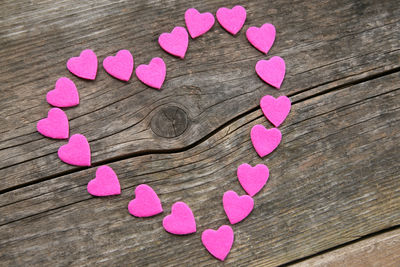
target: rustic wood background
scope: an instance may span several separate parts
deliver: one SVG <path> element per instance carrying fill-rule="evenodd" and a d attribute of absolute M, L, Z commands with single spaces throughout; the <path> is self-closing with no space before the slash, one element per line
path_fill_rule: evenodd
<path fill-rule="evenodd" d="M 332 255 L 342 255 L 338 263 L 384 266 L 398 265 L 400 212 L 400 6 L 397 0 L 303 0 L 201 1 L 188 0 L 108 1 L 1 0 L 0 5 L 0 257 L 0 266 L 199 266 L 212 265 L 257 266 L 333 264 Z M 263 163 L 269 166 L 271 175 L 267 185 L 255 198 L 255 209 L 246 220 L 233 226 L 236 241 L 225 263 L 218 262 L 204 249 L 200 241 L 201 231 L 228 223 L 221 202 L 223 192 L 232 189 L 243 194 L 235 174 L 237 166 L 245 162 L 252 164 Z M 48 139 L 36 132 L 36 122 L 46 116 L 49 106 L 44 99 L 46 94 L 62 75 L 71 78 L 77 85 L 82 100 L 78 107 L 65 109 L 70 121 L 70 132 L 84 134 L 91 144 L 93 167 L 85 168 L 66 165 L 57 158 L 57 148 L 67 142 Z M 66 60 L 87 48 L 94 49 L 100 61 L 122 49 L 131 50 L 137 67 L 156 56 L 163 57 L 167 65 L 167 78 L 161 92 L 147 87 L 134 77 L 127 83 L 112 78 L 100 67 L 95 81 L 86 81 L 75 77 L 66 70 Z M 241 3 L 247 10 L 247 22 L 237 37 L 233 37 L 216 24 L 207 34 L 190 42 L 186 58 L 182 60 L 172 57 L 161 50 L 157 42 L 158 35 L 184 25 L 184 11 L 191 7 L 215 13 L 220 6 L 232 7 Z M 277 151 L 262 159 L 258 157 L 251 145 L 249 133 L 252 126 L 259 123 L 270 126 L 257 105 L 264 94 L 289 96 L 293 104 L 291 114 L 281 128 L 283 140 Z M 199 232 L 185 237 L 174 236 L 165 232 L 160 223 L 175 201 L 185 201 L 194 210 Z M 127 204 L 133 198 L 135 186 L 147 182 L 161 197 L 165 213 L 148 219 L 133 218 L 127 211 Z M 96 167 L 108 163 L 118 174 L 123 190 L 119 197 L 93 198 L 86 192 L 86 185 L 94 176 Z M 288 73 L 280 91 L 276 90 L 262 82 L 254 71 L 255 62 L 276 55 L 284 57 Z M 248 26 L 259 26 L 267 22 L 276 26 L 278 36 L 267 57 L 252 47 L 244 37 Z M 393 252 L 382 258 L 382 247 Z M 364 249 L 372 244 L 379 244 L 373 249 Z"/>

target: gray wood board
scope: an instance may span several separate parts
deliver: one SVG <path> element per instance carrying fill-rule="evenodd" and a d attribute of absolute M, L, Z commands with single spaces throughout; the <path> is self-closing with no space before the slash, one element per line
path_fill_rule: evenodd
<path fill-rule="evenodd" d="M 253 1 L 243 3 L 248 13 L 245 27 L 236 38 L 228 34 L 216 23 L 210 32 L 196 40 L 190 40 L 189 49 L 185 60 L 173 58 L 161 50 L 157 43 L 158 35 L 178 25 L 184 26 L 184 11 L 191 7 L 214 13 L 221 6 L 234 6 L 235 1 L 123 1 L 114 3 L 107 1 L 1 1 L 0 51 L 2 95 L 0 99 L 0 160 L 0 191 L 3 192 L 79 170 L 79 168 L 64 164 L 57 159 L 57 148 L 66 142 L 46 139 L 35 131 L 36 122 L 46 116 L 49 106 L 45 101 L 45 96 L 60 76 L 70 77 L 77 85 L 81 98 L 81 105 L 65 110 L 70 120 L 71 132 L 84 134 L 90 142 L 94 165 L 144 154 L 182 150 L 194 145 L 229 122 L 255 109 L 264 94 L 289 95 L 295 102 L 333 88 L 399 68 L 400 7 L 396 1 L 353 1 L 349 0 L 333 1 Z M 66 70 L 65 64 L 68 58 L 78 55 L 81 49 L 92 48 L 97 54 L 100 62 L 120 49 L 128 49 L 133 53 L 136 66 L 148 62 L 153 56 L 162 56 L 167 62 L 167 79 L 162 91 L 153 90 L 142 84 L 134 76 L 128 84 L 113 79 L 100 68 L 95 82 L 80 80 Z M 280 91 L 271 88 L 258 78 L 254 70 L 255 62 L 276 55 L 283 57 L 287 65 L 287 76 Z M 244 30 L 253 25 L 259 26 L 267 22 L 273 23 L 277 29 L 277 40 L 266 57 L 247 43 Z M 154 122 L 167 111 L 178 107 L 182 116 L 169 120 L 158 119 L 161 123 Z M 177 134 L 168 130 L 174 122 L 180 130 Z"/>
<path fill-rule="evenodd" d="M 324 267 L 347 266 L 356 266 L 371 267 L 378 266 L 395 267 L 400 265 L 400 229 L 396 229 L 370 237 L 348 245 L 311 258 L 296 264 L 290 265 L 292 267 Z"/>
<path fill-rule="evenodd" d="M 398 164 L 400 123 L 400 76 L 396 73 L 355 85 L 336 90 L 296 103 L 288 119 L 281 128 L 283 140 L 277 150 L 263 159 L 259 158 L 252 147 L 249 135 L 251 127 L 256 124 L 269 125 L 259 109 L 228 125 L 196 146 L 184 152 L 142 155 L 110 164 L 119 176 L 123 189 L 121 196 L 102 198 L 91 197 L 86 191 L 86 183 L 94 177 L 95 168 L 87 169 L 8 192 L 1 196 L 0 261 L 6 265 L 27 265 L 120 266 L 219 265 L 201 245 L 200 237 L 203 230 L 228 224 L 221 202 L 223 191 L 232 190 L 244 194 L 236 178 L 236 167 L 243 162 L 253 164 L 263 163 L 269 165 L 271 176 L 266 186 L 255 198 L 255 209 L 247 219 L 234 226 L 235 240 L 232 250 L 225 263 L 229 265 L 272 266 L 293 261 L 359 238 L 361 236 L 400 224 L 400 168 Z M 164 213 L 153 218 L 141 219 L 131 216 L 127 210 L 127 204 L 134 196 L 134 187 L 144 182 L 154 188 L 162 200 Z M 184 237 L 171 235 L 165 232 L 161 225 L 163 217 L 170 212 L 171 205 L 177 201 L 185 201 L 192 209 L 196 217 L 198 233 Z"/>

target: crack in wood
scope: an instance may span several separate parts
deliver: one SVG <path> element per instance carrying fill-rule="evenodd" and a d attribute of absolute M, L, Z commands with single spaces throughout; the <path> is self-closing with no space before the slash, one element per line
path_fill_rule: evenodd
<path fill-rule="evenodd" d="M 19 189 L 28 186 L 45 181 L 59 177 L 65 175 L 80 171 L 84 169 L 91 168 L 131 158 L 136 157 L 153 154 L 163 154 L 178 153 L 186 151 L 202 143 L 215 134 L 236 121 L 260 109 L 256 107 L 237 116 L 223 124 L 202 138 L 188 146 L 181 148 L 176 149 L 156 150 L 147 150 L 136 152 L 128 153 L 128 154 L 110 158 L 106 160 L 100 161 L 93 163 L 91 167 L 75 167 L 70 170 L 57 173 L 53 175 L 47 176 L 44 177 L 31 182 L 25 183 L 5 189 L 6 190 L 0 190 L 0 195 L 4 193 Z M 335 91 L 341 90 L 357 84 L 362 83 L 389 75 L 400 71 L 400 67 L 392 70 L 387 71 L 371 76 L 367 78 L 364 78 L 329 89 L 296 101 L 293 101 L 293 105 L 304 102 L 313 98 Z M 51 154 L 49 154 L 38 157 L 45 157 Z M 297 94 L 287 96 L 292 97 Z M 19 163 L 14 166 L 16 166 L 21 163 Z"/>

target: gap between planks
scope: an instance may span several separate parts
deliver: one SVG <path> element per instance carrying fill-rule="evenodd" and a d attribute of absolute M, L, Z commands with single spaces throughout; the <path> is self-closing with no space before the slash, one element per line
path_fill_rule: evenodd
<path fill-rule="evenodd" d="M 34 181 L 29 182 L 17 185 L 0 191 L 0 195 L 28 186 L 50 180 L 61 176 L 70 174 L 91 168 L 116 162 L 127 159 L 146 155 L 157 154 L 167 154 L 184 152 L 202 143 L 220 131 L 234 122 L 254 112 L 259 109 L 259 105 L 242 113 L 221 125 L 211 132 L 202 138 L 191 144 L 182 148 L 159 150 L 147 150 L 138 152 L 134 152 L 114 157 L 94 163 L 89 167 L 77 167 L 73 169 L 57 173 L 56 174 L 43 177 Z M 308 88 L 305 90 L 292 94 L 288 94 L 287 96 L 292 99 L 292 105 L 294 105 L 325 94 L 335 91 L 342 90 L 360 83 L 362 83 L 383 77 L 400 71 L 400 67 L 398 67 L 393 69 L 368 76 L 335 86 L 329 88 L 329 84 L 324 83 L 318 86 Z M 325 89 L 320 89 L 315 93 L 311 95 L 306 94 L 306 96 L 302 97 L 303 93 L 306 93 L 320 87 L 328 87 Z M 260 118 L 258 117 L 254 119 Z"/>
<path fill-rule="evenodd" d="M 0 191 L 0 195 L 12 191 L 28 186 L 50 180 L 61 176 L 70 174 L 81 171 L 83 170 L 117 162 L 123 160 L 136 157 L 153 154 L 167 154 L 184 152 L 202 143 L 229 125 L 238 120 L 254 112 L 259 109 L 259 105 L 242 113 L 221 125 L 202 138 L 191 144 L 182 148 L 159 150 L 147 150 L 138 152 L 134 152 L 114 157 L 94 163 L 89 167 L 77 167 L 73 169 L 61 172 L 56 174 L 43 177 L 34 181 L 29 182 L 17 185 Z M 290 98 L 292 98 L 292 105 L 294 105 L 325 94 L 335 91 L 342 90 L 355 85 L 393 74 L 400 71 L 400 67 L 398 67 L 393 69 L 368 76 L 335 86 L 329 87 L 332 82 L 326 83 L 313 87 L 308 88 L 299 92 L 286 95 Z M 302 97 L 303 94 L 321 87 L 328 87 L 325 89 L 320 89 L 315 93 L 311 95 L 306 94 L 306 96 Z M 260 118 L 258 117 L 253 120 Z"/>
<path fill-rule="evenodd" d="M 347 91 L 348 92 L 352 94 L 360 95 L 360 97 L 365 97 L 362 99 L 372 99 L 373 97 L 384 96 L 385 94 L 389 94 L 392 95 L 391 91 L 392 92 L 398 91 L 399 87 L 394 84 L 393 82 L 398 80 L 397 75 L 397 73 L 391 77 L 394 77 L 394 80 L 389 77 L 384 77 L 374 82 L 372 82 L 373 86 L 368 86 L 368 84 L 361 84 L 356 87 L 359 89 L 351 90 L 339 90 L 335 92 L 333 92 L 334 95 L 339 94 L 343 96 L 347 95 Z M 342 99 L 345 103 L 338 105 L 333 105 L 333 107 L 337 106 L 333 110 L 331 106 L 331 108 L 321 110 L 326 112 L 319 112 L 320 115 L 326 115 L 322 117 L 326 117 L 327 112 L 325 111 L 330 110 L 330 112 L 334 112 L 337 110 L 346 117 L 347 115 L 345 114 L 350 114 L 348 110 L 348 108 L 352 108 L 356 103 L 360 103 L 360 101 L 355 102 L 348 99 L 345 102 L 345 99 Z M 359 239 L 360 236 L 382 230 L 383 229 L 388 227 L 389 226 L 397 225 L 399 224 L 395 222 L 393 225 L 383 224 L 380 225 L 384 227 L 374 227 L 375 231 L 354 231 L 350 236 L 346 236 L 346 238 L 343 239 L 341 243 L 345 243 L 347 237 L 348 242 L 349 238 L 354 239 L 354 238 Z M 375 86 L 380 84 L 385 81 L 388 81 L 384 84 L 387 84 L 391 88 L 389 92 L 389 90 L 382 90 L 387 92 L 380 92 L 380 90 L 376 91 L 376 95 L 372 96 L 361 96 L 365 94 L 363 93 L 357 92 L 361 89 L 363 90 L 361 91 L 366 91 L 370 90 L 367 88 L 375 88 L 377 87 Z M 216 136 L 222 136 L 226 135 L 220 133 L 228 132 L 232 135 L 233 132 L 240 128 L 241 128 L 242 136 L 243 140 L 247 140 L 246 141 L 248 145 L 248 138 L 246 132 L 249 130 L 244 129 L 239 124 L 237 129 L 230 131 L 230 126 L 227 128 L 217 133 L 216 132 Z M 262 117 L 260 110 L 258 110 L 257 113 L 252 113 L 249 117 L 243 118 L 247 121 L 252 121 L 256 117 L 260 119 L 258 120 L 264 120 Z M 306 117 L 301 117 L 299 121 L 295 121 L 295 125 L 302 121 L 304 125 L 304 122 L 310 117 L 308 116 L 304 116 Z M 324 247 L 325 250 L 335 246 L 336 245 L 341 244 L 338 242 L 334 242 L 329 245 Z M 289 147 L 293 146 L 290 143 L 295 140 L 299 138 L 295 136 L 292 136 L 291 141 L 290 140 L 286 143 Z M 326 98 L 326 100 L 330 99 L 329 103 L 335 103 L 334 97 L 332 98 L 328 95 L 325 96 L 322 97 Z M 283 261 L 281 261 L 281 263 L 290 262 L 294 259 L 298 258 L 302 258 L 301 255 L 298 255 L 294 258 Z M 56 209 L 52 209 L 52 211 L 47 214 L 51 216 L 44 216 L 46 217 L 50 217 L 54 216 L 55 213 L 57 213 Z M 363 103 L 365 113 L 370 113 L 366 111 L 370 102 L 372 101 L 367 101 L 368 103 Z M 268 259 L 264 259 L 266 260 L 262 262 L 259 262 L 261 266 L 261 264 L 266 264 L 271 263 Z M 303 256 L 315 254 L 317 251 L 324 250 L 322 249 L 318 250 L 314 250 L 314 253 L 307 254 L 305 253 L 302 254 Z M 310 105 L 306 103 L 303 103 L 299 106 L 303 106 L 303 108 L 305 108 Z M 343 120 L 350 124 L 353 125 L 348 117 L 347 119 Z M 311 104 L 314 103 L 319 102 L 318 100 L 312 99 L 311 100 Z M 217 138 L 217 140 L 215 136 L 210 138 L 215 140 L 213 141 L 217 141 L 221 138 Z M 75 206 L 82 206 L 76 204 L 68 203 L 68 206 L 74 205 Z M 334 125 L 330 125 L 331 128 L 335 126 L 341 126 L 340 123 Z M 375 109 L 375 113 L 379 114 L 379 110 L 379 108 L 375 107 L 378 111 L 376 110 Z M 235 146 L 241 146 L 241 142 L 237 142 Z M 249 151 L 251 155 L 255 157 L 255 156 L 253 151 Z M 291 127 L 292 130 L 297 128 L 299 126 L 297 125 L 293 127 Z M 311 144 L 319 140 L 321 139 L 319 139 L 312 141 L 312 139 L 310 144 Z M 340 128 L 339 130 L 345 129 L 349 127 L 339 127 Z M 292 206 L 294 207 L 298 204 L 292 202 Z M 296 108 L 297 113 L 301 112 L 298 106 L 297 110 Z M 316 121 L 324 124 L 325 120 L 321 120 L 322 121 Z M 72 202 L 76 202 L 76 199 L 72 198 L 71 197 Z M 295 157 L 290 161 L 296 161 L 296 157 Z M 309 114 L 313 117 L 314 117 L 315 113 L 314 113 Z M 351 112 L 353 117 L 357 116 L 356 115 L 355 116 L 353 112 Z M 362 140 L 357 143 L 359 143 L 363 144 Z M 368 121 L 369 119 L 367 120 L 362 120 L 362 122 Z M 86 197 L 86 193 L 81 196 Z M 234 152 L 230 151 L 229 155 Z M 392 120 L 396 118 L 392 116 Z M 42 215 L 38 216 L 41 217 L 45 217 Z M 207 146 L 205 147 L 209 148 L 207 150 L 211 147 Z M 89 170 L 84 171 L 88 173 Z M 241 226 L 244 228 L 245 224 Z M 377 116 L 373 116 L 374 119 Z M 324 139 L 328 136 L 326 136 L 322 139 Z M 180 167 L 183 164 L 179 164 Z M 74 176 L 79 176 L 79 174 L 78 174 Z M 157 179 L 159 178 L 157 177 L 153 177 Z M 269 209 L 264 210 L 267 212 L 268 210 Z M 152 180 L 154 181 L 152 182 L 156 181 L 158 180 Z M 264 204 L 265 204 L 269 202 L 265 202 Z M 391 102 L 392 104 L 395 102 Z M 328 115 L 328 117 L 332 117 L 330 116 Z M 303 135 L 303 139 L 305 138 Z M 265 198 L 263 199 L 267 199 L 269 198 Z M 189 169 L 193 170 L 192 168 Z M 80 185 L 83 186 L 83 184 Z M 284 186 L 284 184 L 281 185 Z M 380 103 L 382 102 L 381 100 Z M 331 118 L 334 119 L 336 118 Z M 300 155 L 302 154 L 301 152 Z M 304 153 L 303 156 L 305 155 Z M 146 175 L 147 177 L 147 172 Z M 344 181 L 346 180 L 341 180 Z"/>
<path fill-rule="evenodd" d="M 281 266 L 301 267 L 306 266 L 325 266 L 330 262 L 321 262 L 321 258 L 330 254 L 333 256 L 339 256 L 334 254 L 339 252 L 339 251 L 352 246 L 359 244 L 360 245 L 369 241 L 369 242 L 373 243 L 385 241 L 380 239 L 384 236 L 388 236 L 395 233 L 400 232 L 400 225 L 396 225 L 379 231 L 362 236 L 357 239 L 344 243 L 308 256 L 280 265 Z M 335 263 L 339 265 L 339 262 Z"/>

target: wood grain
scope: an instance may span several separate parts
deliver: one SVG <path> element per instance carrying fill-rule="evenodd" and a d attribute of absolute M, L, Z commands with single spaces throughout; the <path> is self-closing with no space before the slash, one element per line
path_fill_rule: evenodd
<path fill-rule="evenodd" d="M 2 87 L 0 101 L 0 175 L 0 191 L 7 191 L 81 169 L 61 163 L 55 151 L 65 142 L 46 139 L 35 131 L 36 122 L 47 114 L 49 107 L 45 102 L 45 95 L 60 76 L 67 76 L 74 80 L 80 92 L 81 104 L 65 111 L 70 119 L 71 133 L 83 133 L 91 143 L 94 165 L 142 154 L 183 150 L 193 146 L 234 119 L 255 109 L 261 96 L 267 94 L 292 96 L 292 100 L 299 101 L 344 84 L 350 84 L 363 78 L 400 68 L 400 8 L 397 1 L 352 0 L 326 1 L 315 0 L 305 1 L 274 0 L 270 1 L 257 0 L 243 3 L 249 14 L 244 28 L 236 38 L 228 34 L 217 24 L 205 35 L 191 42 L 184 61 L 165 54 L 157 44 L 158 35 L 184 23 L 183 13 L 187 8 L 194 7 L 215 13 L 220 6 L 234 6 L 235 1 L 122 1 L 24 1 L 5 0 L 0 3 L 1 16 L 0 33 L 0 83 Z M 136 65 L 146 63 L 154 56 L 162 56 L 167 62 L 167 80 L 162 91 L 153 90 L 143 85 L 134 77 L 126 84 L 108 76 L 101 67 L 95 82 L 80 80 L 69 74 L 65 67 L 66 60 L 86 48 L 92 48 L 101 60 L 121 49 L 128 49 L 133 53 Z M 286 61 L 288 72 L 281 91 L 277 91 L 266 85 L 255 75 L 254 66 L 257 61 L 274 55 L 282 56 Z M 249 45 L 243 33 L 251 25 L 259 26 L 266 22 L 273 23 L 277 29 L 277 40 L 267 57 Z M 161 133 L 151 128 L 152 120 L 163 114 L 163 109 L 180 108 L 187 116 L 187 128 L 178 136 L 172 138 L 170 132 Z"/>
<path fill-rule="evenodd" d="M 400 229 L 392 230 L 392 231 L 368 238 L 344 247 L 331 251 L 296 264 L 290 265 L 292 267 L 318 267 L 353 266 L 376 267 L 386 266 L 387 267 L 395 267 L 400 265 Z"/>
<path fill-rule="evenodd" d="M 305 257 L 380 230 L 400 224 L 400 169 L 398 164 L 400 123 L 400 76 L 396 73 L 356 85 L 336 90 L 296 103 L 288 119 L 281 128 L 283 141 L 276 151 L 264 159 L 259 158 L 252 147 L 249 137 L 250 128 L 257 123 L 269 125 L 259 109 L 228 125 L 193 148 L 177 153 L 157 153 L 135 157 L 110 164 L 119 176 L 123 189 L 121 197 L 95 198 L 88 195 L 85 188 L 88 181 L 94 176 L 95 168 L 87 169 L 5 193 L 0 197 L 0 252 L 0 262 L 7 266 L 28 265 L 109 266 L 154 266 L 223 265 L 211 257 L 201 245 L 200 233 L 207 228 L 215 228 L 229 222 L 223 212 L 221 201 L 223 192 L 231 189 L 243 194 L 235 174 L 237 166 L 245 161 L 251 164 L 266 163 L 270 169 L 271 176 L 265 188 L 255 198 L 255 209 L 246 220 L 234 226 L 235 244 L 225 264 L 237 266 L 274 266 Z M 134 188 L 140 183 L 147 183 L 155 189 L 162 200 L 165 211 L 163 215 L 147 219 L 133 218 L 127 211 L 127 204 L 133 197 Z M 199 232 L 186 237 L 172 236 L 161 228 L 162 217 L 169 213 L 171 205 L 177 201 L 184 201 L 194 210 Z"/>

